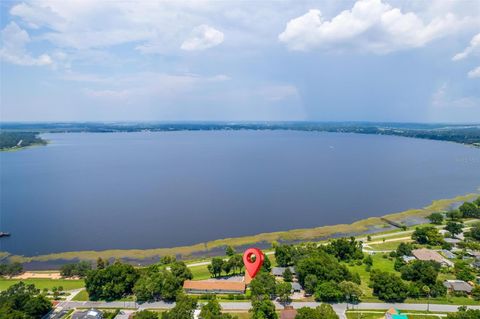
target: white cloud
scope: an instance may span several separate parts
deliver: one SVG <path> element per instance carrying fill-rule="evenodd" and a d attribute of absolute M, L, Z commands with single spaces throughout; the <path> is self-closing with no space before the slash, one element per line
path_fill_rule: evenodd
<path fill-rule="evenodd" d="M 289 21 L 284 31 L 278 36 L 279 40 L 287 45 L 290 49 L 295 50 L 305 51 L 317 48 L 330 49 L 343 49 L 354 48 L 381 54 L 403 49 L 421 47 L 434 40 L 453 33 L 472 22 L 466 18 L 461 20 L 451 13 L 447 13 L 440 17 L 432 18 L 429 22 L 425 22 L 416 14 L 412 12 L 404 13 L 401 10 L 379 0 L 360 0 L 349 10 L 344 10 L 330 20 L 324 18 L 320 10 L 312 9 L 305 14 Z"/>
<path fill-rule="evenodd" d="M 465 59 L 473 55 L 478 55 L 480 52 L 480 33 L 479 33 L 473 37 L 470 42 L 469 46 L 465 48 L 462 52 L 457 53 L 452 59 L 453 61 L 457 61 Z M 468 72 L 468 77 L 471 78 L 476 78 L 480 77 L 480 66 Z"/>
<path fill-rule="evenodd" d="M 453 95 L 449 90 L 447 83 L 445 83 L 439 87 L 437 91 L 432 95 L 431 104 L 434 108 L 444 109 L 447 108 L 459 109 L 472 108 L 480 107 L 480 99 L 476 97 L 470 96 L 464 97 L 460 97 Z"/>
<path fill-rule="evenodd" d="M 2 41 L 2 46 L 0 50 L 0 57 L 6 61 L 15 64 L 27 66 L 37 65 L 38 66 L 49 65 L 54 64 L 51 58 L 48 54 L 43 54 L 37 57 L 33 57 L 27 52 L 26 47 L 31 41 L 29 34 L 18 26 L 15 22 L 11 22 L 1 31 Z"/>
<path fill-rule="evenodd" d="M 480 53 L 480 33 L 479 33 L 473 37 L 470 42 L 470 45 L 467 47 L 461 52 L 456 54 L 451 60 L 456 61 L 464 59 L 473 54 L 477 54 Z"/>
<path fill-rule="evenodd" d="M 201 25 L 194 28 L 189 38 L 184 41 L 181 46 L 181 49 L 188 51 L 204 50 L 218 45 L 222 43 L 224 39 L 224 34 L 218 30 L 214 28 L 207 25 Z"/>
<path fill-rule="evenodd" d="M 195 89 L 199 89 L 213 83 L 223 82 L 230 79 L 227 75 L 204 76 L 193 74 L 180 74 L 182 75 L 148 72 L 137 73 L 120 76 L 103 77 L 93 74 L 69 73 L 61 77 L 65 80 L 86 83 L 97 86 L 95 87 L 84 88 L 84 92 L 88 97 L 106 100 L 115 100 L 128 102 L 135 98 L 135 99 L 158 97 L 170 99 L 173 98 L 182 97 L 180 93 Z"/>
<path fill-rule="evenodd" d="M 480 76 L 480 66 L 468 72 L 468 77 L 471 78 L 479 78 Z"/>

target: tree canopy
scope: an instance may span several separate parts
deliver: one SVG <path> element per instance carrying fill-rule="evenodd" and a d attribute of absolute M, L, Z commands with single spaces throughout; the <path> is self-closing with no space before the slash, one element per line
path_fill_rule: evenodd
<path fill-rule="evenodd" d="M 42 295 L 39 294 L 39 290 L 33 285 L 27 285 L 22 282 L 20 282 L 9 287 L 7 290 L 0 292 L 0 319 L 36 319 L 41 318 L 51 310 L 52 306 L 51 302 Z"/>

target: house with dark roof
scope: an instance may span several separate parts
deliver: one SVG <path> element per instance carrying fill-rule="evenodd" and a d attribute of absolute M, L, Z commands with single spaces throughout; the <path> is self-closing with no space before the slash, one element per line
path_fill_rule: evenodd
<path fill-rule="evenodd" d="M 466 292 L 464 293 L 470 294 L 473 288 L 471 285 L 464 281 L 460 280 L 444 280 L 443 284 L 449 291 L 454 292 Z"/>
<path fill-rule="evenodd" d="M 295 282 L 293 282 L 291 283 L 292 287 L 292 292 L 301 292 L 303 288 L 300 284 L 301 283 Z"/>
<path fill-rule="evenodd" d="M 283 277 L 283 275 L 287 267 L 273 267 L 271 272 L 274 276 L 279 277 Z M 294 276 L 296 274 L 295 269 L 295 268 L 291 266 L 289 267 L 288 267 Z"/>

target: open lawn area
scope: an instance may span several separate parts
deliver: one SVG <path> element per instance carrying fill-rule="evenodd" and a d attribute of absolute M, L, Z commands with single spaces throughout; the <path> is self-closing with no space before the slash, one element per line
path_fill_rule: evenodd
<path fill-rule="evenodd" d="M 368 287 L 370 280 L 370 273 L 366 271 L 366 265 L 362 264 L 363 265 L 357 265 L 353 266 L 347 265 L 350 270 L 359 274 L 361 279 L 361 288 L 364 294 L 363 301 L 378 300 L 372 294 L 372 288 Z M 382 253 L 372 255 L 373 263 L 372 269 L 377 269 L 390 272 L 395 272 L 394 267 L 394 258 L 384 258 Z"/>
<path fill-rule="evenodd" d="M 84 280 L 76 280 L 54 279 L 27 279 L 23 280 L 15 279 L 0 279 L 0 291 L 6 290 L 10 286 L 22 281 L 27 284 L 34 284 L 36 288 L 43 290 L 44 288 L 51 289 L 54 287 L 62 286 L 64 290 L 71 290 L 80 288 L 84 287 Z"/>

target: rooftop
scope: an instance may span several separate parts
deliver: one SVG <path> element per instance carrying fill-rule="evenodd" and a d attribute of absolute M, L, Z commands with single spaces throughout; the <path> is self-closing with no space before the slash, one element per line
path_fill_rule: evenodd
<path fill-rule="evenodd" d="M 283 276 L 283 274 L 287 267 L 273 267 L 272 270 L 272 274 L 276 276 Z M 288 267 L 292 273 L 293 274 L 295 274 L 295 270 L 294 267 Z"/>
<path fill-rule="evenodd" d="M 472 291 L 472 286 L 466 282 L 461 280 L 447 280 L 442 284 L 448 289 L 450 289 L 454 291 L 461 291 L 469 293 Z"/>
<path fill-rule="evenodd" d="M 441 264 L 445 264 L 449 266 L 453 266 L 453 263 L 442 256 L 437 252 L 429 249 L 423 248 L 419 249 L 412 250 L 412 255 L 416 257 L 418 260 L 429 261 L 435 261 Z"/>

